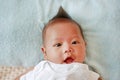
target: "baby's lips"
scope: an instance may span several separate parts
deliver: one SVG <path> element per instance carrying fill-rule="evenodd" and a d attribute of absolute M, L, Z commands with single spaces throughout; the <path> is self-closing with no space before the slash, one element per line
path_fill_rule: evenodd
<path fill-rule="evenodd" d="M 68 64 L 73 62 L 75 60 L 73 58 L 69 57 L 65 59 L 64 62 Z"/>

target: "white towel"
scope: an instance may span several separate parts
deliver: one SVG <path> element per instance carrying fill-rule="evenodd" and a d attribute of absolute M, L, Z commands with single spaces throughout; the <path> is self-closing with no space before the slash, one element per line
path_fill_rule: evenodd
<path fill-rule="evenodd" d="M 34 68 L 35 69 L 26 74 L 22 76 L 20 80 L 98 80 L 99 76 L 100 75 L 96 73 L 92 71 L 91 72 L 88 68 L 88 65 L 79 63 L 63 64 L 57 64 L 47 61 L 42 61 Z"/>

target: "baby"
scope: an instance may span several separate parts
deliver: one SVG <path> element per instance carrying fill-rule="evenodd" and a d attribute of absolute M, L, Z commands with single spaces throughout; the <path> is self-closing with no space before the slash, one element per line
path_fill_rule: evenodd
<path fill-rule="evenodd" d="M 84 40 L 82 32 L 80 27 L 76 22 L 71 19 L 66 18 L 62 17 L 60 18 L 55 18 L 50 21 L 49 22 L 44 28 L 42 34 L 43 41 L 43 45 L 41 49 L 44 55 L 44 60 L 40 62 L 37 66 L 35 66 L 33 70 L 32 70 L 26 74 L 22 76 L 21 76 L 20 80 L 98 80 L 100 75 L 94 72 L 89 70 L 87 65 L 83 63 L 85 59 L 86 53 L 86 44 Z"/>

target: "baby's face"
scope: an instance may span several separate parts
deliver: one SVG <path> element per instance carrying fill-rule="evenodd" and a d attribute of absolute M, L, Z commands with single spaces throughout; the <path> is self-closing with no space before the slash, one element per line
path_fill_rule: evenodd
<path fill-rule="evenodd" d="M 44 58 L 52 62 L 60 64 L 66 63 L 67 64 L 74 62 L 78 62 L 82 63 L 84 61 L 85 57 L 85 43 L 82 37 L 79 29 L 77 24 L 73 23 L 68 21 L 69 22 L 55 23 L 54 25 L 50 26 L 49 27 L 46 32 L 45 39 L 45 43 L 42 49 L 42 50 L 44 54 Z"/>

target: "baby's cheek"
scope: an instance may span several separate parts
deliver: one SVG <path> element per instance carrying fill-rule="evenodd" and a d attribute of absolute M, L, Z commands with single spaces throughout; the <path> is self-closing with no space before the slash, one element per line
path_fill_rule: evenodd
<path fill-rule="evenodd" d="M 85 51 L 86 50 L 79 50 L 76 55 L 76 57 L 83 60 L 84 59 L 86 54 Z"/>

